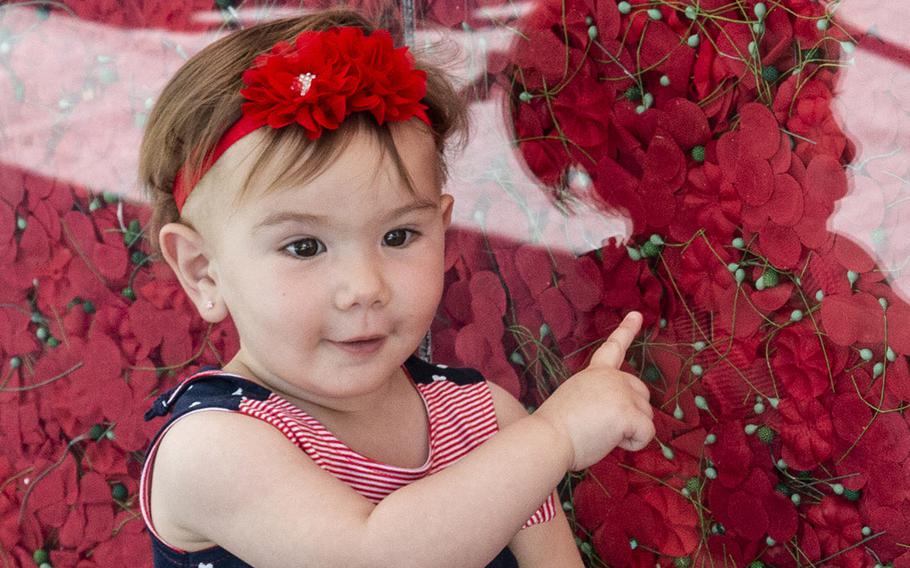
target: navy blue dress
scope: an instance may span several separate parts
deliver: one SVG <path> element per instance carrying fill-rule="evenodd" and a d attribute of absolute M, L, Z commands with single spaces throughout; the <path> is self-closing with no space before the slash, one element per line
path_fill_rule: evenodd
<path fill-rule="evenodd" d="M 181 417 L 190 412 L 215 408 L 237 411 L 243 411 L 242 405 L 264 404 L 276 396 L 267 388 L 233 374 L 222 374 L 216 367 L 205 367 L 158 397 L 145 415 L 146 420 L 164 416 L 168 417 L 152 440 L 147 455 L 153 456 L 161 437 L 168 427 Z M 217 546 L 194 552 L 184 551 L 171 546 L 161 540 L 152 526 L 148 512 L 150 467 L 143 468 L 140 496 L 143 516 L 149 529 L 155 568 L 246 568 L 250 565 L 223 548 Z M 469 387 L 484 382 L 483 376 L 472 369 L 459 369 L 433 365 L 411 356 L 403 366 L 417 388 L 434 388 L 434 384 L 443 379 L 456 388 Z M 517 561 L 509 549 L 505 548 L 486 568 L 517 568 Z M 551 515 L 539 515 L 540 511 L 534 515 L 542 521 L 548 520 Z M 551 498 L 540 510 L 553 506 Z"/>

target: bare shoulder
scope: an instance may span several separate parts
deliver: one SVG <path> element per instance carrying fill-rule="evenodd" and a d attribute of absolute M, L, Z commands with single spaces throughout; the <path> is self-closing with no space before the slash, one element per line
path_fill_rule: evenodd
<path fill-rule="evenodd" d="M 168 539 L 177 537 L 196 551 L 216 543 L 255 566 L 280 565 L 280 559 L 289 561 L 305 551 L 310 558 L 323 558 L 337 554 L 338 550 L 325 550 L 324 542 L 332 542 L 324 527 L 337 523 L 356 533 L 374 506 L 350 488 L 321 469 L 276 428 L 260 420 L 237 412 L 210 410 L 191 413 L 175 422 L 163 437 L 154 460 L 151 483 L 151 509 L 153 523 L 161 536 L 172 545 L 181 545 Z"/>
<path fill-rule="evenodd" d="M 528 415 L 529 413 L 522 403 L 518 400 L 510 393 L 492 381 L 487 381 L 492 394 L 493 401 L 499 427 L 502 428 Z"/>

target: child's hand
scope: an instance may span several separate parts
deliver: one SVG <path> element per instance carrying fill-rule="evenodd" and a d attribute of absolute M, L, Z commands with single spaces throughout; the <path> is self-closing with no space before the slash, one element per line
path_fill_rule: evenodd
<path fill-rule="evenodd" d="M 646 385 L 635 376 L 620 370 L 626 351 L 641 327 L 642 317 L 638 312 L 631 312 L 608 338 L 595 352 L 588 367 L 569 378 L 542 405 L 533 415 L 546 420 L 569 440 L 572 453 L 571 470 L 581 470 L 597 462 L 617 446 L 636 452 L 645 447 L 654 436 L 653 410 L 649 402 L 650 393 Z"/>

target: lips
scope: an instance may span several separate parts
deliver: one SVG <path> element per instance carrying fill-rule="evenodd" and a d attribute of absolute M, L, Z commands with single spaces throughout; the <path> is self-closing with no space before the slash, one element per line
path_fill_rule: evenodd
<path fill-rule="evenodd" d="M 355 354 L 370 354 L 376 352 L 385 343 L 385 336 L 376 335 L 370 336 L 361 336 L 341 341 L 331 341 L 332 344 L 347 352 Z"/>

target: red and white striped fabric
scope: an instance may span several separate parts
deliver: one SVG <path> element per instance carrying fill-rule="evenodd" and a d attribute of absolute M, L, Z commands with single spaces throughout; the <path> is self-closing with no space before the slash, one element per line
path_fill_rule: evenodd
<path fill-rule="evenodd" d="M 243 397 L 235 410 L 214 407 L 200 408 L 184 414 L 213 410 L 239 412 L 269 423 L 280 431 L 318 465 L 371 501 L 377 503 L 395 490 L 445 468 L 470 452 L 498 431 L 492 395 L 488 384 L 482 380 L 465 384 L 447 380 L 444 375 L 433 375 L 433 381 L 413 382 L 425 404 L 429 425 L 429 457 L 419 468 L 404 468 L 382 463 L 357 453 L 338 439 L 320 422 L 285 399 L 274 393 L 263 399 Z M 151 523 L 149 484 L 152 463 L 163 432 L 150 450 L 142 475 L 140 497 L 142 514 L 150 531 L 163 542 Z M 555 500 L 550 496 L 522 528 L 550 520 L 555 514 Z M 449 370 L 440 366 L 439 373 Z M 193 375 L 186 382 L 199 378 Z"/>

